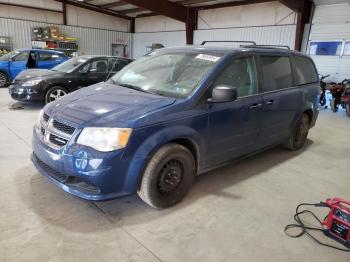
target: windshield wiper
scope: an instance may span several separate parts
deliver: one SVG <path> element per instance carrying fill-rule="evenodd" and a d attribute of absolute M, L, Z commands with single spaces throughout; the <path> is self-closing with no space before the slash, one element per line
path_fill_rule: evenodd
<path fill-rule="evenodd" d="M 139 91 L 146 93 L 152 94 L 155 95 L 159 95 L 158 93 L 150 91 L 151 90 L 146 90 L 140 87 L 134 85 L 121 83 L 118 83 L 113 80 L 112 80 L 114 84 L 124 87 Z"/>

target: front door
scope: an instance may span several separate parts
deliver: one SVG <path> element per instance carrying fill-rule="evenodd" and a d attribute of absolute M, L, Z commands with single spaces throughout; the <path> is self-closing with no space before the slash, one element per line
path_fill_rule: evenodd
<path fill-rule="evenodd" d="M 97 58 L 92 60 L 83 66 L 83 67 L 80 71 L 82 75 L 81 76 L 81 87 L 89 86 L 100 82 L 106 81 L 106 80 L 108 73 L 108 59 L 104 58 Z"/>
<path fill-rule="evenodd" d="M 29 51 L 22 51 L 10 59 L 10 70 L 11 78 L 14 79 L 19 73 L 27 68 L 27 63 L 29 55 Z"/>
<path fill-rule="evenodd" d="M 256 72 L 255 60 L 254 56 L 247 56 L 234 59 L 219 75 L 214 82 L 213 87 L 218 86 L 229 86 L 237 88 L 238 92 L 238 99 L 232 102 L 216 103 L 209 104 L 209 137 L 207 138 L 208 158 L 207 160 L 208 168 L 247 154 L 255 150 L 260 127 L 260 118 L 261 114 L 262 98 L 258 91 L 257 77 Z"/>

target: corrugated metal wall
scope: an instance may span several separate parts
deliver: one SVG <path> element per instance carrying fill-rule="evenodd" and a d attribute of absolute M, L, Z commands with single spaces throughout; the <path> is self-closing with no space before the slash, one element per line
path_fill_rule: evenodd
<path fill-rule="evenodd" d="M 7 18 L 0 18 L 0 36 L 11 36 L 15 48 L 31 48 L 31 28 L 38 27 L 55 26 L 59 28 L 60 32 L 68 36 L 77 37 L 79 46 L 79 53 L 83 54 L 102 55 L 111 55 L 111 45 L 114 43 L 123 43 L 127 44 L 127 55 L 132 56 L 132 34 L 124 32 L 120 32 L 108 30 L 79 27 L 59 25 L 33 21 L 9 19 Z"/>
<path fill-rule="evenodd" d="M 333 5 L 320 5 L 316 7 L 312 24 L 309 41 L 339 41 L 350 40 L 350 27 L 349 23 L 350 19 L 350 4 L 335 4 Z M 328 74 L 332 75 L 325 80 L 329 81 L 334 81 L 336 82 L 341 81 L 346 78 L 350 78 L 350 57 L 316 55 L 312 57 L 320 73 L 325 75 Z"/>
<path fill-rule="evenodd" d="M 218 29 L 200 30 L 196 30 L 194 36 L 194 43 L 199 44 L 205 40 L 224 40 L 243 41 L 241 40 L 250 41 L 254 41 L 258 44 L 266 44 L 287 45 L 294 49 L 296 26 L 294 25 L 283 25 L 279 26 L 264 26 L 248 27 L 232 28 Z"/>
<path fill-rule="evenodd" d="M 194 44 L 199 44 L 205 40 L 249 40 L 256 41 L 257 44 L 268 44 L 287 45 L 294 49 L 296 28 L 296 25 L 282 25 L 278 26 L 262 26 L 250 27 L 230 28 L 220 29 L 198 30 L 194 31 Z M 186 45 L 186 35 L 185 31 L 175 31 L 171 32 L 166 32 L 134 33 L 133 50 L 134 58 L 138 58 L 146 53 L 146 47 L 151 45 L 153 43 L 162 43 L 165 47 L 180 46 Z"/>

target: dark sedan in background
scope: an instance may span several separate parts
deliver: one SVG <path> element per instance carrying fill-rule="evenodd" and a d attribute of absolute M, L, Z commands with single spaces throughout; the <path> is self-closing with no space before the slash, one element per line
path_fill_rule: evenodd
<path fill-rule="evenodd" d="M 73 58 L 57 66 L 50 70 L 42 69 L 32 69 L 23 71 L 17 76 L 9 87 L 10 94 L 13 99 L 21 101 L 45 101 L 46 104 L 56 100 L 56 99 L 78 89 L 100 82 L 105 81 L 132 61 L 131 59 L 107 56 L 82 56 Z"/>

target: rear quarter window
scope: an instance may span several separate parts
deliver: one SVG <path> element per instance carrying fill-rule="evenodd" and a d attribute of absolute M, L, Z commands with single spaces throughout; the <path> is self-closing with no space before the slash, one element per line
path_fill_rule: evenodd
<path fill-rule="evenodd" d="M 273 91 L 293 87 L 293 79 L 291 65 L 290 60 L 288 56 L 276 56 L 260 55 L 259 59 L 263 77 L 263 92 Z"/>
<path fill-rule="evenodd" d="M 296 56 L 292 56 L 292 62 L 294 66 L 295 70 L 295 79 L 296 85 L 302 85 L 312 83 L 314 83 L 318 81 L 317 73 L 315 68 L 311 60 L 305 57 Z"/>

